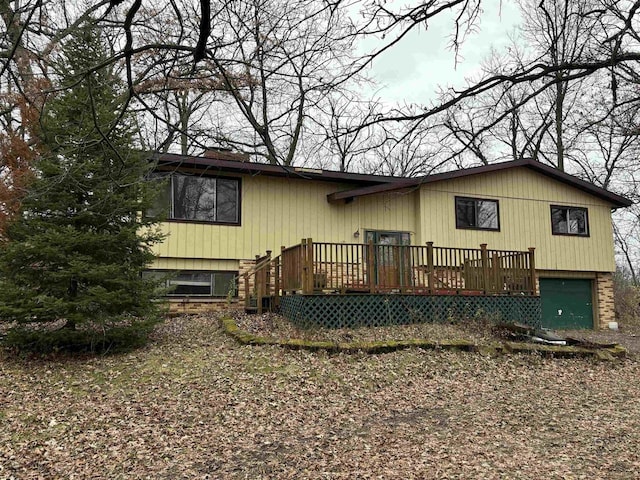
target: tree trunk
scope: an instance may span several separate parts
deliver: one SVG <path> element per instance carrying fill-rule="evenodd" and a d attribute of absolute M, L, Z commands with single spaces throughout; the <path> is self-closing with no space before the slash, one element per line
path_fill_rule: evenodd
<path fill-rule="evenodd" d="M 565 93 L 564 89 L 565 85 L 562 81 L 562 72 L 557 74 L 558 83 L 556 83 L 555 120 L 556 139 L 557 161 L 557 169 L 561 171 L 565 171 L 563 135 L 563 109 Z"/>

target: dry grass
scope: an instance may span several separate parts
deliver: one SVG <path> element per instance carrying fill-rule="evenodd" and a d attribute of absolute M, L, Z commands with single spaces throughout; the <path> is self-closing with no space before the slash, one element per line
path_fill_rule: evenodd
<path fill-rule="evenodd" d="M 447 340 L 468 340 L 478 343 L 486 342 L 493 339 L 490 322 L 481 320 L 468 321 L 464 325 L 452 323 L 445 324 L 427 323 L 368 328 L 346 329 L 337 329 L 315 328 L 305 329 L 296 327 L 281 316 L 271 313 L 266 313 L 259 315 L 251 315 L 238 311 L 233 311 L 228 314 L 235 320 L 239 328 L 259 336 L 282 338 L 299 338 L 307 340 L 331 342 L 335 343 L 346 342 L 367 342 L 391 340 L 408 340 L 418 338 L 425 338 L 436 341 Z"/>
<path fill-rule="evenodd" d="M 470 353 L 412 350 L 374 356 L 314 353 L 269 347 L 240 346 L 222 334 L 214 317 L 171 319 L 157 331 L 152 345 L 136 352 L 110 357 L 47 360 L 2 358 L 0 364 L 0 478 L 219 479 L 381 479 L 506 478 L 515 479 L 608 478 L 637 478 L 640 471 L 640 381 L 640 365 L 635 359 L 609 363 L 578 359 L 558 360 L 529 356 L 503 356 L 492 358 Z"/>
<path fill-rule="evenodd" d="M 435 342 L 449 340 L 453 341 L 462 340 L 470 341 L 478 345 L 486 344 L 503 338 L 497 337 L 489 321 L 478 319 L 457 323 L 442 324 L 432 323 L 370 328 L 350 329 L 305 329 L 297 328 L 281 316 L 271 313 L 265 313 L 261 315 L 248 315 L 239 311 L 228 312 L 240 328 L 258 336 L 271 337 L 286 339 L 299 338 L 306 340 L 337 343 L 346 342 L 369 342 L 391 340 L 427 339 Z M 600 330 L 587 330 L 559 331 L 559 335 L 604 344 L 619 343 L 633 355 L 640 354 L 640 321 L 622 323 L 620 331 Z"/>

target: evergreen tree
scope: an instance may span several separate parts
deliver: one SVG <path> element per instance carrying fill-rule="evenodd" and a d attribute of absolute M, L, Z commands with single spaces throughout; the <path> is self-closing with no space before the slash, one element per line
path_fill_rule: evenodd
<path fill-rule="evenodd" d="M 153 300 L 156 283 L 140 273 L 154 258 L 151 247 L 162 239 L 152 219 L 139 214 L 153 205 L 157 187 L 144 180 L 151 166 L 144 156 L 133 148 L 134 128 L 130 117 L 121 117 L 124 89 L 111 67 L 94 69 L 108 57 L 99 31 L 89 26 L 78 31 L 76 35 L 63 45 L 58 69 L 61 89 L 46 102 L 41 119 L 42 156 L 36 161 L 36 177 L 22 203 L 22 214 L 8 227 L 0 249 L 0 319 L 5 321 L 34 322 L 65 320 L 67 326 L 73 328 L 83 322 L 108 322 L 148 315 L 155 311 Z"/>

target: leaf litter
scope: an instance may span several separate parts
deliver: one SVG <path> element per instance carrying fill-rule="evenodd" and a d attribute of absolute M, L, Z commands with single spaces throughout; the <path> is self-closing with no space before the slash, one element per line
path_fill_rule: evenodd
<path fill-rule="evenodd" d="M 524 479 L 637 478 L 640 474 L 640 382 L 640 366 L 635 357 L 615 362 L 599 362 L 588 359 L 555 359 L 529 355 L 490 357 L 465 352 L 409 350 L 377 355 L 292 351 L 270 346 L 240 346 L 220 332 L 216 316 L 172 318 L 158 328 L 150 345 L 137 351 L 117 356 L 43 359 L 2 357 L 0 366 L 0 479 L 35 479 L 67 478 L 154 479 L 208 478 L 213 479 L 390 479 L 503 478 Z"/>

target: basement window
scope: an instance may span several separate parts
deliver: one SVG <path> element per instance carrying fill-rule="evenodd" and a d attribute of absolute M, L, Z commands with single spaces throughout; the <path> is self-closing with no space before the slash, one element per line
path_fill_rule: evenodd
<path fill-rule="evenodd" d="M 167 288 L 165 295 L 173 297 L 199 296 L 206 297 L 227 297 L 230 292 L 233 297 L 237 297 L 237 282 L 238 272 L 232 271 L 190 271 L 148 270 L 143 272 L 143 276 L 151 276 L 162 279 L 161 287 Z"/>
<path fill-rule="evenodd" d="M 498 201 L 496 200 L 462 197 L 455 196 L 456 228 L 461 229 L 474 229 L 499 231 L 499 214 Z"/>
<path fill-rule="evenodd" d="M 551 212 L 552 234 L 557 235 L 589 236 L 588 213 L 587 208 L 551 205 Z"/>

